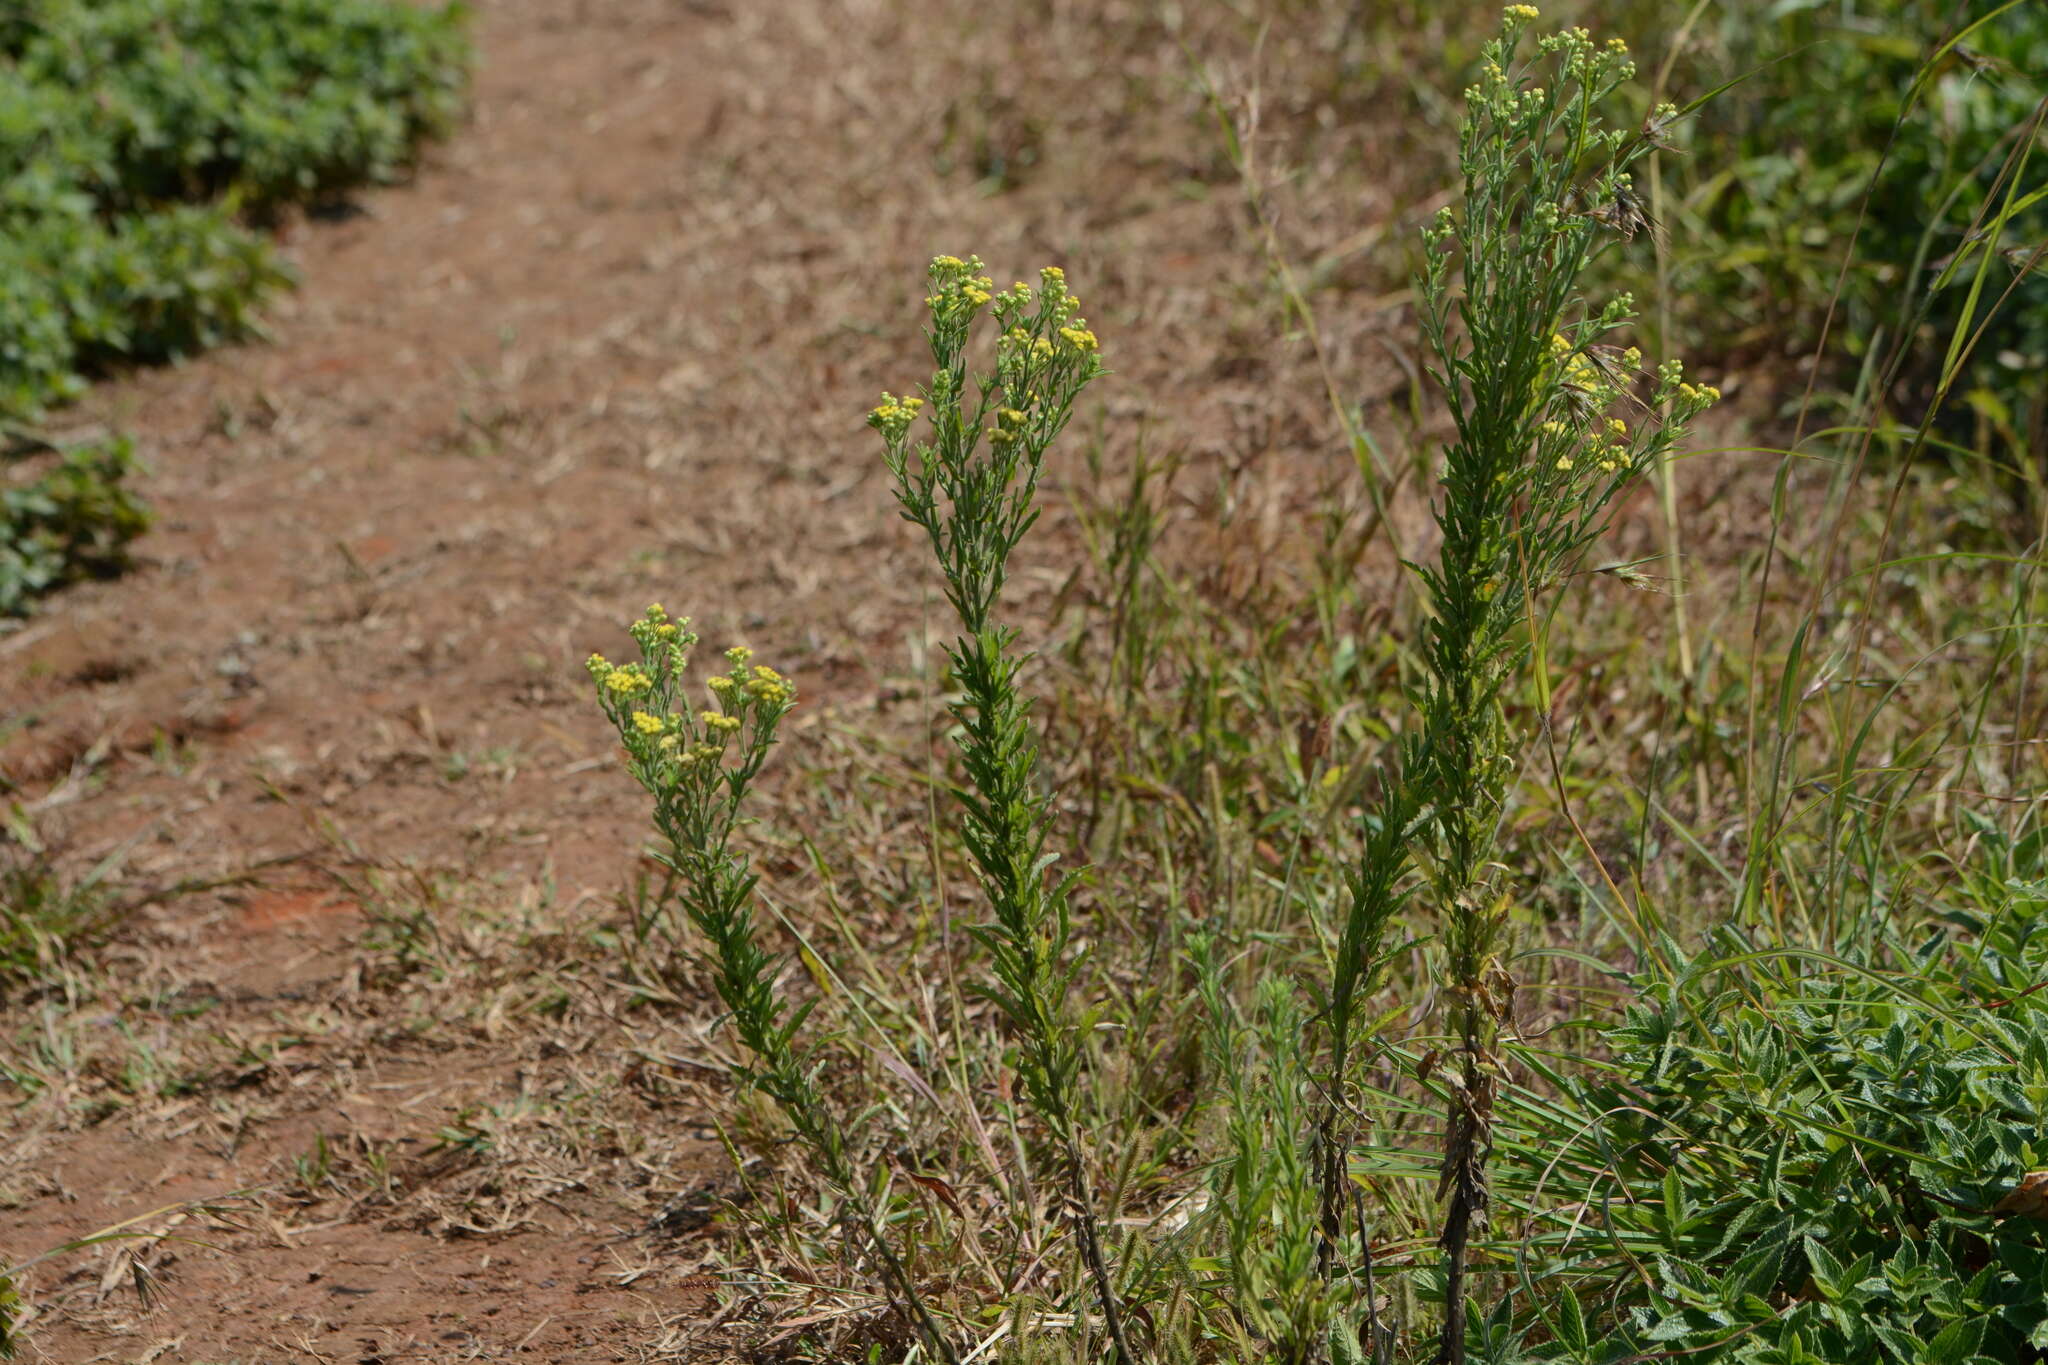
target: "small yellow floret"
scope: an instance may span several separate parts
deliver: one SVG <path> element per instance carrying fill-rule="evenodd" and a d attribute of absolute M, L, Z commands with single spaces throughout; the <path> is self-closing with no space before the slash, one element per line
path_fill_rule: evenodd
<path fill-rule="evenodd" d="M 602 679 L 604 686 L 613 693 L 623 696 L 634 696 L 652 689 L 653 679 L 638 664 L 630 664 L 609 670 Z"/>

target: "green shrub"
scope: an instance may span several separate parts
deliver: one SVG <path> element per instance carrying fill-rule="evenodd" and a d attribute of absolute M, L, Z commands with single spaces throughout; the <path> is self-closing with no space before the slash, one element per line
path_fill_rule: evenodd
<path fill-rule="evenodd" d="M 390 176 L 409 163 L 420 140 L 446 131 L 460 109 L 466 76 L 465 8 L 456 3 L 428 10 L 376 0 L 136 0 L 86 6 L 62 0 L 35 0 L 26 27 L 12 32 L 13 79 L 37 91 L 93 91 L 94 116 L 74 144 L 95 149 L 84 162 L 97 200 L 113 208 L 232 194 L 253 208 L 300 200 Z"/>
<path fill-rule="evenodd" d="M 446 130 L 459 111 L 469 64 L 461 5 L 427 8 L 370 0 L 130 0 L 84 6 L 67 0 L 19 0 L 0 13 L 0 418 L 32 420 L 83 392 L 87 376 L 120 364 L 172 360 L 251 333 L 262 301 L 291 280 L 265 240 L 237 220 L 399 174 L 423 139 Z M 117 486 L 132 463 L 124 450 L 67 460 L 52 484 L 8 491 L 4 525 L 17 534 L 0 566 L 0 612 L 19 612 L 35 592 L 119 565 L 117 548 L 143 524 L 139 504 Z M 85 519 L 104 513 L 109 520 L 92 530 Z M 75 564 L 61 558 L 73 548 L 87 556 Z"/>

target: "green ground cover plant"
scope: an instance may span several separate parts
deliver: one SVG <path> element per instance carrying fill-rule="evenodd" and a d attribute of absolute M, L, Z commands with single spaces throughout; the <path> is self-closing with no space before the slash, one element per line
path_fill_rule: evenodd
<path fill-rule="evenodd" d="M 127 545 L 148 526 L 148 510 L 124 481 L 137 465 L 130 440 L 116 438 L 56 450 L 39 476 L 0 489 L 0 616 L 24 613 L 35 597 L 83 578 L 117 573 L 128 564 Z"/>
<path fill-rule="evenodd" d="M 2048 1255 L 2040 1172 L 2048 1158 L 2048 1011 L 2037 990 L 2048 964 L 2036 838 L 2027 839 L 2015 875 L 1996 870 L 2014 850 L 1992 847 L 1940 924 L 1837 959 L 1727 929 L 1691 954 L 1672 946 L 1657 968 L 1638 977 L 1625 1019 L 1606 1031 L 1603 1063 L 1559 1084 L 1583 1137 L 1548 1152 L 1543 1175 L 1552 1188 L 1592 1194 L 1571 1216 L 1552 1211 L 1535 1263 L 1570 1286 L 1538 1290 L 1550 1343 L 1520 1359 L 1594 1362 L 1671 1352 L 1720 1361 L 2025 1361 L 2048 1349 Z"/>
<path fill-rule="evenodd" d="M 253 332 L 262 300 L 289 283 L 289 273 L 255 227 L 289 207 L 401 174 L 424 139 L 446 131 L 459 111 L 469 69 L 464 10 L 353 0 L 319 4 L 304 0 L 125 0 L 105 5 L 33 0 L 0 17 L 0 420 L 21 428 L 81 394 L 89 376 L 120 365 L 175 359 Z M 66 453 L 55 471 L 34 464 L 9 471 L 3 542 L 24 547 L 0 564 L 0 612 L 19 612 L 37 592 L 120 566 L 119 548 L 143 526 L 138 503 L 120 487 L 131 457 L 119 444 Z"/>

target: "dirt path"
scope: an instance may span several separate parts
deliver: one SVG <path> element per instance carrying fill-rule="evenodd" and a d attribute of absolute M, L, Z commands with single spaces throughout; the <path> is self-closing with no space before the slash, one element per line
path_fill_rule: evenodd
<path fill-rule="evenodd" d="M 1330 472 L 1326 406 L 1305 349 L 1281 349 L 1245 218 L 1170 41 L 1136 21 L 1066 12 L 979 30 L 948 4 L 506 0 L 482 5 L 476 119 L 406 187 L 364 196 L 354 217 L 298 226 L 289 243 L 306 285 L 273 311 L 273 341 L 104 385 L 81 417 L 136 430 L 155 469 L 145 488 L 161 517 L 135 576 L 78 591 L 0 647 L 0 712 L 29 721 L 0 750 L 39 825 L 86 858 L 123 846 L 131 886 L 261 871 L 258 884 L 155 904 L 117 958 L 120 990 L 79 1003 L 48 995 L 7 1011 L 9 1138 L 0 1160 L 0 1263 L 176 1201 L 264 1187 L 228 1226 L 194 1214 L 195 1241 L 144 1251 L 161 1291 L 152 1310 L 121 1287 L 127 1263 L 106 1247 L 37 1270 L 30 1353 L 54 1360 L 605 1360 L 702 1350 L 705 1248 L 642 1235 L 687 1224 L 724 1164 L 684 1086 L 634 1085 L 644 1058 L 609 1021 L 601 971 L 554 973 L 559 943 L 602 931 L 638 840 L 641 809 L 583 692 L 579 661 L 652 598 L 695 616 L 708 642 L 748 641 L 803 682 L 803 726 L 887 729 L 929 587 L 858 419 L 878 389 L 915 383 L 919 271 L 934 250 L 978 250 L 1003 274 L 1065 263 L 1119 372 L 1094 423 L 1115 454 L 1139 440 L 1214 466 L 1218 486 L 1262 470 L 1244 546 L 1284 539 L 1287 500 Z M 1331 321 L 1325 340 L 1344 373 L 1393 375 L 1369 318 Z M 1387 206 L 1355 202 L 1308 232 L 1339 244 Z M 1062 577 L 1075 551 L 1056 531 L 1040 542 L 1036 585 Z"/>

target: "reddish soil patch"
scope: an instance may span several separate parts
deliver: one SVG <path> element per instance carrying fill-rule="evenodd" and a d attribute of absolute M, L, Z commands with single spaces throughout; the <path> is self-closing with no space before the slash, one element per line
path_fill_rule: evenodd
<path fill-rule="evenodd" d="M 113 992 L 17 1000 L 0 1021 L 24 1079 L 0 1087 L 0 1265 L 177 1201 L 261 1188 L 225 1225 L 192 1213 L 196 1241 L 143 1248 L 159 1306 L 138 1308 L 107 1245 L 32 1270 L 30 1351 L 50 1360 L 603 1360 L 718 1353 L 701 1324 L 706 1247 L 647 1235 L 666 1212 L 724 1177 L 702 1106 L 612 1014 L 601 970 L 565 967 L 630 871 L 644 811 L 586 694 L 580 663 L 653 598 L 694 616 L 709 645 L 750 642 L 805 689 L 792 735 L 901 728 L 932 588 L 922 547 L 896 515 L 861 414 L 879 390 L 917 382 L 921 266 L 932 252 L 980 250 L 1003 277 L 1064 263 L 1119 374 L 1069 444 L 1074 466 L 1102 417 L 1113 461 L 1137 443 L 1181 459 L 1233 513 L 1218 572 L 1256 579 L 1270 551 L 1303 534 L 1289 507 L 1350 469 L 1313 354 L 1274 339 L 1282 318 L 1177 40 L 1116 8 L 1053 6 L 990 28 L 976 5 L 798 0 L 767 7 L 650 0 L 499 0 L 482 5 L 475 120 L 403 187 L 364 196 L 361 215 L 291 231 L 305 287 L 274 310 L 272 341 L 102 385 L 84 415 L 137 433 L 159 522 L 132 577 L 75 591 L 0 646 L 0 770 L 82 863 L 122 848 L 125 883 L 159 890 L 112 959 Z M 1365 403 L 1403 384 L 1376 306 L 1321 319 L 1324 353 Z M 1327 276 L 1352 270 L 1390 208 L 1384 187 L 1297 219 Z M 1077 542 L 1050 517 L 1019 584 L 1043 602 L 1073 573 Z M 1402 150 L 1354 130 L 1319 154 L 1381 167 Z M 191 896 L 177 886 L 252 874 L 258 884 Z M 801 912 L 807 891 L 793 859 L 780 893 Z M 782 765 L 783 800 L 804 799 L 796 762 Z"/>
<path fill-rule="evenodd" d="M 360 913 L 361 907 L 332 894 L 316 890 L 298 889 L 259 892 L 242 906 L 237 918 L 240 927 L 247 930 L 268 930 L 328 915 Z"/>

